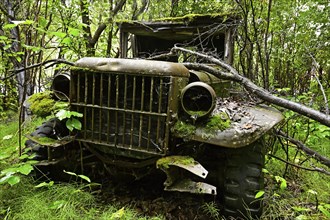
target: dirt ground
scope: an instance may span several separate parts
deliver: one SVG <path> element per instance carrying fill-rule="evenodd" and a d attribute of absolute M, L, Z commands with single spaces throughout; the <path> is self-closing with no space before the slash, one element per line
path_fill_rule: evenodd
<path fill-rule="evenodd" d="M 103 203 L 114 203 L 119 204 L 120 207 L 127 206 L 146 216 L 157 216 L 162 215 L 168 220 L 207 220 L 212 219 L 210 215 L 207 214 L 203 206 L 206 202 L 210 202 L 215 199 L 214 196 L 207 196 L 187 193 L 171 192 L 167 192 L 163 190 L 163 183 L 166 177 L 162 176 L 148 176 L 141 180 L 132 182 L 116 181 L 111 181 L 102 184 L 103 188 L 99 198 L 101 199 Z"/>

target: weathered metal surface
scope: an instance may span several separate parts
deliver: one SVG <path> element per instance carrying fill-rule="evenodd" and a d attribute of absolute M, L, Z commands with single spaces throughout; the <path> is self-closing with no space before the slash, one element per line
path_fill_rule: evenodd
<path fill-rule="evenodd" d="M 180 179 L 179 181 L 170 186 L 165 186 L 164 190 L 169 191 L 188 192 L 190 193 L 203 194 L 217 195 L 217 190 L 215 186 L 202 182 L 195 182 L 189 179 Z"/>
<path fill-rule="evenodd" d="M 171 76 L 181 72 L 164 74 L 160 74 L 165 71 L 175 71 L 168 69 L 166 70 L 160 69 L 159 63 L 163 64 L 169 68 L 177 65 L 165 62 L 149 61 L 142 61 L 123 59 L 104 59 L 108 62 L 102 66 L 102 71 L 94 71 L 87 69 L 77 68 L 71 69 L 70 101 L 71 109 L 83 114 L 82 125 L 82 129 L 78 133 L 77 140 L 94 144 L 96 144 L 98 149 L 106 153 L 142 159 L 158 155 L 166 155 L 168 148 L 170 125 L 173 119 L 171 114 L 177 114 L 179 99 L 179 92 L 186 84 L 189 78 L 183 77 L 175 77 Z M 81 67 L 99 68 L 98 64 L 93 64 L 94 58 L 81 60 Z M 155 74 L 144 74 L 138 71 L 147 71 L 150 65 L 154 68 Z M 180 73 L 185 76 L 185 69 Z M 141 62 L 149 65 L 141 66 Z M 95 58 L 96 62 L 103 59 Z M 116 64 L 113 67 L 113 60 Z"/>
<path fill-rule="evenodd" d="M 161 61 L 143 60 L 133 59 L 106 58 L 89 57 L 85 57 L 77 61 L 75 64 L 76 67 L 87 68 L 91 70 L 106 72 L 112 71 L 113 72 L 134 74 L 145 75 L 175 76 L 184 77 L 189 77 L 189 72 L 187 68 L 183 65 L 178 63 L 165 62 Z"/>
<path fill-rule="evenodd" d="M 220 130 L 211 130 L 202 124 L 196 124 L 195 129 L 187 138 L 198 141 L 224 147 L 235 148 L 243 147 L 252 143 L 258 139 L 283 119 L 283 115 L 275 109 L 267 106 L 258 106 L 233 102 L 227 102 L 223 103 L 218 103 L 216 108 L 212 114 L 214 115 L 220 112 L 226 112 L 231 120 L 231 124 L 229 128 L 222 131 Z M 184 137 L 179 132 L 174 135 Z"/>
<path fill-rule="evenodd" d="M 167 172 L 171 166 L 179 167 L 188 171 L 195 175 L 196 175 L 202 178 L 206 178 L 208 172 L 201 164 L 194 160 L 194 158 L 187 156 L 181 156 L 175 155 L 173 156 L 163 157 L 157 161 L 157 168 L 159 168 Z"/>
<path fill-rule="evenodd" d="M 54 148 L 58 147 L 63 146 L 70 143 L 70 142 L 74 141 L 75 137 L 73 136 L 67 136 L 57 140 L 49 138 L 46 139 L 46 137 L 37 137 L 29 135 L 25 135 L 26 138 L 42 146 L 50 147 L 54 147 Z"/>
<path fill-rule="evenodd" d="M 192 193 L 209 194 L 216 195 L 216 187 L 206 183 L 200 182 L 195 182 L 186 177 L 187 173 L 182 171 L 189 171 L 189 173 L 193 174 L 201 178 L 205 179 L 208 173 L 208 172 L 201 164 L 196 161 L 191 157 L 187 156 L 174 155 L 172 156 L 164 157 L 158 160 L 156 164 L 158 168 L 165 172 L 167 176 L 165 183 L 164 181 L 165 190 L 170 191 L 188 192 Z"/>

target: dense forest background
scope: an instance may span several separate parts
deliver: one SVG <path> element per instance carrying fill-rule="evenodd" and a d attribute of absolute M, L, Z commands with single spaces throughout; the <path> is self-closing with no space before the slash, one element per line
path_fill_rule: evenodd
<path fill-rule="evenodd" d="M 219 14 L 238 17 L 239 21 L 235 26 L 235 49 L 233 66 L 239 73 L 273 94 L 303 104 L 329 116 L 330 80 L 330 4 L 328 0 L 207 0 L 163 0 L 159 1 L 145 0 L 0 0 L 0 118 L 7 119 L 10 111 L 19 112 L 20 107 L 26 98 L 34 93 L 49 89 L 51 77 L 66 66 L 57 62 L 61 60 L 74 61 L 85 56 L 118 57 L 119 43 L 118 22 L 130 20 L 151 20 L 168 17 L 178 17 L 190 14 Z M 290 188 L 296 188 L 297 169 L 312 173 L 306 188 L 307 198 L 316 198 L 317 202 L 315 209 L 311 207 L 312 202 L 304 197 L 303 202 L 295 205 L 299 213 L 314 213 L 318 211 L 329 218 L 330 203 L 329 198 L 329 183 L 325 177 L 314 177 L 315 173 L 319 175 L 329 176 L 330 136 L 330 128 L 306 117 L 301 117 L 294 112 L 281 109 L 287 119 L 281 125 L 281 130 L 277 130 L 269 139 L 271 146 L 268 164 L 272 164 L 274 159 L 281 161 L 282 166 L 276 166 L 269 176 L 269 182 L 273 181 L 280 184 L 279 188 L 288 188 L 281 185 L 292 179 Z M 268 199 L 274 201 L 280 197 L 285 202 L 286 197 L 282 195 L 278 197 L 273 187 Z M 318 193 L 313 183 L 313 178 L 323 184 Z M 271 214 L 277 208 L 269 206 L 267 211 Z M 36 68 L 28 68 L 35 64 Z"/>
<path fill-rule="evenodd" d="M 66 1 L 62 0 L 16 1 L 2 0 L 0 6 L 0 34 L 0 47 L 1 53 L 0 72 L 2 80 L 0 85 L 2 96 L 0 106 L 4 110 L 16 107 L 23 98 L 23 90 L 28 96 L 47 87 L 48 78 L 57 71 L 47 71 L 47 65 L 24 71 L 24 67 L 52 59 L 63 59 L 74 61 L 81 57 L 90 56 L 114 57 L 118 55 L 118 29 L 116 22 L 123 20 L 150 20 L 160 18 L 182 16 L 188 14 L 230 14 L 238 16 L 242 19 L 236 29 L 236 42 L 235 66 L 242 74 L 261 86 L 271 91 L 278 91 L 297 96 L 310 91 L 316 100 L 321 91 L 319 87 L 323 85 L 323 92 L 329 94 L 330 71 L 329 46 L 329 22 L 330 8 L 327 0 L 308 0 L 280 1 L 264 0 L 260 1 L 246 0 L 218 0 L 210 1 L 188 0 L 157 1 L 143 0 L 120 0 L 98 1 L 76 0 Z M 324 98 L 321 98 L 320 102 L 324 103 Z M 17 71 L 15 76 L 10 75 Z"/>

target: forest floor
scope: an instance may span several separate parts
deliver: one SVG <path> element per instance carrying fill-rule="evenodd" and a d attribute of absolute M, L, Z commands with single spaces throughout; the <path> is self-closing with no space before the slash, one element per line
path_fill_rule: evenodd
<path fill-rule="evenodd" d="M 102 188 L 97 198 L 104 204 L 110 203 L 110 204 L 114 203 L 119 205 L 119 207 L 129 207 L 143 216 L 155 217 L 153 216 L 162 216 L 169 220 L 177 220 L 210 219 L 211 216 L 206 211 L 205 204 L 213 199 L 214 201 L 214 196 L 206 196 L 187 193 L 171 192 L 167 192 L 163 190 L 163 183 L 165 179 L 160 176 L 148 176 L 140 180 L 129 183 L 125 182 L 111 181 L 102 184 Z"/>
<path fill-rule="evenodd" d="M 199 219 L 221 219 L 220 207 L 216 205 L 214 196 L 199 195 L 186 193 L 168 192 L 163 190 L 163 184 L 166 177 L 163 173 L 159 175 L 149 175 L 135 182 L 117 181 L 108 175 L 100 181 L 90 183 L 78 184 L 76 182 L 52 184 L 47 183 L 44 187 L 36 187 L 40 182 L 33 181 L 30 176 L 24 178 L 20 174 L 21 182 L 12 186 L 0 182 L 0 219 L 29 219 L 38 220 L 44 219 L 55 220 L 78 219 L 82 220 L 86 219 L 118 219 L 113 217 L 119 214 L 129 214 L 124 219 L 190 220 Z M 289 166 L 272 158 L 267 157 L 265 171 L 264 213 L 260 219 L 329 219 L 330 215 L 330 176 L 316 172 L 306 171 Z M 0 123 L 0 179 L 4 179 L 2 172 L 5 168 L 16 167 L 18 162 L 18 142 L 17 121 L 12 120 Z M 321 145 L 326 149 L 324 155 L 330 156 L 329 148 L 325 145 Z M 30 134 L 36 126 L 31 126 L 24 133 Z M 44 119 L 37 119 L 32 122 L 38 126 Z M 279 152 L 277 156 L 285 158 L 284 154 Z M 311 161 L 313 167 L 321 165 Z"/>

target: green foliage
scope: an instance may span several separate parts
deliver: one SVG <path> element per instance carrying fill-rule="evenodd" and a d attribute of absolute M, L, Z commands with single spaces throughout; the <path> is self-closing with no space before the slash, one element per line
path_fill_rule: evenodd
<path fill-rule="evenodd" d="M 214 202 L 210 202 L 208 203 L 204 203 L 201 207 L 202 211 L 208 215 L 211 219 L 218 220 L 222 219 L 221 216 L 220 209 L 218 208 L 216 203 Z"/>
<path fill-rule="evenodd" d="M 225 130 L 230 127 L 231 123 L 231 121 L 227 113 L 223 112 L 221 112 L 217 114 L 210 117 L 209 121 L 207 122 L 206 127 L 208 130 L 213 131 L 219 130 L 221 131 Z"/>
<path fill-rule="evenodd" d="M 67 119 L 66 123 L 66 127 L 71 131 L 75 130 L 73 129 L 80 130 L 81 130 L 82 125 L 80 121 L 76 118 L 74 117 L 83 117 L 83 114 L 74 111 L 70 111 L 62 109 L 56 113 L 56 117 L 60 119 L 58 120 L 62 120 Z"/>
<path fill-rule="evenodd" d="M 83 190 L 84 185 L 66 184 L 55 184 L 52 182 L 39 184 L 37 188 L 31 179 L 23 178 L 21 184 L 18 184 L 11 187 L 0 186 L 0 218 L 9 219 L 41 220 L 45 219 L 54 220 L 65 220 L 69 219 L 78 220 L 101 219 L 99 220 L 120 219 L 126 220 L 135 219 L 140 220 L 155 219 L 161 219 L 156 217 L 152 218 L 143 217 L 130 209 L 125 207 L 118 207 L 115 205 L 106 205 L 100 206 L 99 203 L 90 191 Z"/>
<path fill-rule="evenodd" d="M 177 121 L 174 126 L 173 128 L 173 132 L 177 132 L 180 136 L 186 137 L 188 138 L 195 133 L 196 129 L 196 127 L 194 125 L 186 123 L 187 122 L 181 121 Z"/>
<path fill-rule="evenodd" d="M 27 101 L 30 103 L 30 109 L 32 112 L 34 114 L 40 117 L 45 117 L 50 115 L 54 109 L 55 101 L 52 97 L 52 92 L 50 91 L 44 91 L 46 92 L 36 93 L 29 97 Z"/>
<path fill-rule="evenodd" d="M 73 176 L 78 177 L 90 183 L 91 183 L 91 182 L 90 178 L 84 175 L 80 175 L 82 174 L 78 175 L 75 173 L 67 171 L 64 170 L 64 172 L 68 174 Z"/>

